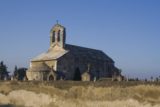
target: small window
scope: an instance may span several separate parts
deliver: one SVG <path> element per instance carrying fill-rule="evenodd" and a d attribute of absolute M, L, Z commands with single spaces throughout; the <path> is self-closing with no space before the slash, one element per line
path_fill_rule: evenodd
<path fill-rule="evenodd" d="M 60 29 L 58 32 L 58 36 L 57 40 L 59 43 L 60 39 Z"/>
<path fill-rule="evenodd" d="M 55 42 L 55 31 L 53 31 L 52 40 L 52 42 Z"/>

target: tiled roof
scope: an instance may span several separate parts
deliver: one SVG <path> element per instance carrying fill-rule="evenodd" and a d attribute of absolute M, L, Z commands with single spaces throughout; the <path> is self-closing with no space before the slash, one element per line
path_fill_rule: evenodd
<path fill-rule="evenodd" d="M 68 52 L 69 51 L 64 50 L 60 50 L 54 51 L 55 50 L 50 50 L 46 52 L 39 55 L 31 60 L 32 61 L 38 61 L 47 60 L 58 59 L 59 58 Z"/>
<path fill-rule="evenodd" d="M 100 60 L 106 60 L 110 62 L 114 62 L 110 57 L 106 55 L 103 51 L 94 49 L 87 48 L 73 45 L 67 44 L 65 45 L 65 49 L 70 51 L 75 57 L 77 56 L 81 56 L 83 58 L 97 59 Z"/>
<path fill-rule="evenodd" d="M 48 60 L 57 59 L 61 57 L 67 53 L 70 52 L 74 57 L 78 57 L 91 59 L 100 60 L 105 60 L 109 62 L 112 62 L 113 64 L 114 61 L 102 51 L 94 49 L 87 48 L 73 45 L 67 44 L 66 43 L 65 48 L 67 50 L 56 50 L 52 49 L 44 53 L 43 53 L 36 57 L 31 60 L 32 61 L 39 61 Z"/>

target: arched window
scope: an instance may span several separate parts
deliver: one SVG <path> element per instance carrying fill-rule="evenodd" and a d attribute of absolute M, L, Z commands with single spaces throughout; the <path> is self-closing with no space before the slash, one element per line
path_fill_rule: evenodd
<path fill-rule="evenodd" d="M 55 31 L 53 31 L 52 38 L 52 42 L 55 42 Z"/>
<path fill-rule="evenodd" d="M 58 36 L 57 40 L 59 43 L 60 39 L 60 29 L 58 32 Z"/>

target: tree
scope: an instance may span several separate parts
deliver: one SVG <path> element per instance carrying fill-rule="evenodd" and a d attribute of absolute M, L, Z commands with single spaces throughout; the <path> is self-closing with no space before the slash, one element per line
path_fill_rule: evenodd
<path fill-rule="evenodd" d="M 79 68 L 76 68 L 74 76 L 74 81 L 81 81 L 81 74 Z"/>
<path fill-rule="evenodd" d="M 5 80 L 3 79 L 8 78 L 9 74 L 8 70 L 7 72 L 7 67 L 3 62 L 2 60 L 0 63 L 0 80 Z"/>
<path fill-rule="evenodd" d="M 145 80 L 146 83 L 148 81 L 146 77 Z"/>
<path fill-rule="evenodd" d="M 139 81 L 138 76 L 135 80 L 135 81 Z"/>
<path fill-rule="evenodd" d="M 26 78 L 26 72 L 27 68 L 21 67 L 23 68 L 17 68 L 17 66 L 15 66 L 14 75 L 14 77 L 18 80 L 23 80 L 24 78 L 25 76 Z"/>
<path fill-rule="evenodd" d="M 16 65 L 14 71 L 13 75 L 16 79 L 18 75 L 18 69 Z"/>
<path fill-rule="evenodd" d="M 150 77 L 151 81 L 153 81 L 153 76 Z"/>
<path fill-rule="evenodd" d="M 155 80 L 156 80 L 157 83 L 159 80 L 159 78 L 157 76 Z"/>

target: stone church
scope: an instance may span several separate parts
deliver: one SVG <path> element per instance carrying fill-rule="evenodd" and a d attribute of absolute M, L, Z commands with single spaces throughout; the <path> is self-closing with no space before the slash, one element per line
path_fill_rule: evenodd
<path fill-rule="evenodd" d="M 103 78 L 111 78 L 116 76 L 121 76 L 121 73 L 119 69 L 115 67 L 114 62 L 110 57 L 106 55 L 103 51 L 84 47 L 77 46 L 69 44 L 66 44 L 66 28 L 61 25 L 57 23 L 58 24 L 54 25 L 50 32 L 50 46 L 47 52 L 41 54 L 31 60 L 29 69 L 27 71 L 27 76 L 28 80 L 47 81 L 59 80 L 64 79 L 62 80 L 88 81 L 92 81 L 96 79 L 97 80 Z"/>

